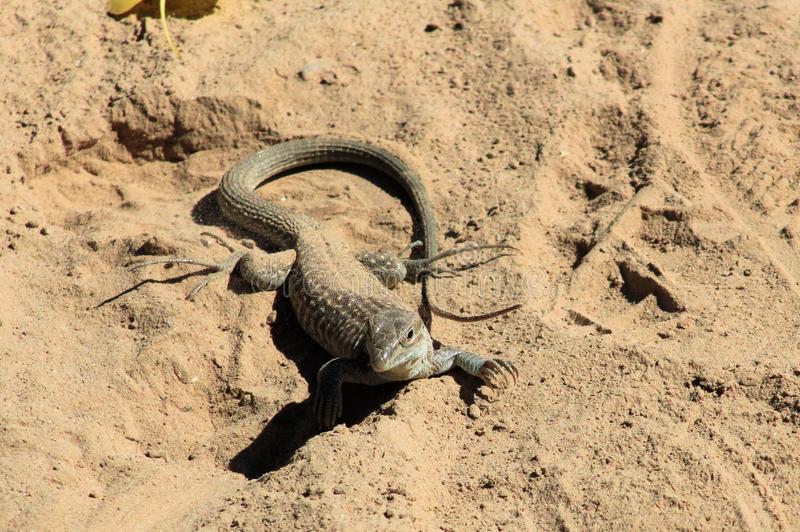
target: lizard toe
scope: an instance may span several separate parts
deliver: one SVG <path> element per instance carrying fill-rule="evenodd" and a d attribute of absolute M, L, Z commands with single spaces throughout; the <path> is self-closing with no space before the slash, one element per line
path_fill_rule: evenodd
<path fill-rule="evenodd" d="M 503 371 L 503 374 L 510 379 L 509 385 L 516 385 L 518 381 L 519 372 L 516 366 L 512 362 L 502 359 L 496 359 L 496 361 Z"/>
<path fill-rule="evenodd" d="M 480 376 L 487 384 L 493 388 L 506 388 L 516 384 L 518 375 L 518 369 L 511 363 L 502 359 L 492 359 L 485 362 L 481 369 Z"/>
<path fill-rule="evenodd" d="M 488 360 L 483 364 L 479 375 L 482 380 L 492 388 L 500 388 L 504 387 L 500 381 L 501 373 L 498 371 L 496 362 L 493 360 Z"/>

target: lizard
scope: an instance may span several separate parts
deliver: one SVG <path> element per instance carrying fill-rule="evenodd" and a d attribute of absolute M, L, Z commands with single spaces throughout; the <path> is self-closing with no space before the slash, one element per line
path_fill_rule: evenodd
<path fill-rule="evenodd" d="M 330 137 L 306 137 L 273 144 L 239 162 L 224 174 L 217 191 L 217 201 L 225 219 L 264 238 L 279 250 L 295 249 L 295 258 L 291 264 L 275 260 L 275 254 L 233 251 L 224 261 L 214 262 L 188 258 L 164 257 L 132 263 L 129 270 L 160 263 L 183 263 L 203 266 L 211 273 L 189 293 L 190 298 L 213 277 L 237 271 L 242 278 L 259 290 L 284 289 L 301 327 L 333 357 L 318 370 L 313 412 L 319 428 L 325 430 L 335 425 L 343 412 L 342 383 L 373 385 L 431 377 L 457 367 L 494 388 L 505 388 L 517 382 L 518 371 L 513 362 L 500 358 L 486 358 L 457 347 L 435 346 L 421 315 L 389 289 L 403 279 L 422 275 L 423 296 L 434 313 L 461 321 L 484 319 L 520 308 L 516 305 L 477 316 L 463 316 L 439 308 L 427 286 L 425 273 L 436 273 L 433 262 L 464 251 L 456 248 L 439 253 L 436 241 L 436 224 L 425 187 L 408 165 L 390 151 L 370 142 Z M 314 218 L 260 198 L 254 190 L 279 173 L 322 163 L 350 163 L 369 167 L 395 180 L 411 198 L 421 224 L 424 256 L 418 259 L 402 259 L 383 253 L 368 252 L 354 255 L 341 240 L 326 232 Z M 480 246 L 476 248 L 511 248 L 500 244 Z"/>

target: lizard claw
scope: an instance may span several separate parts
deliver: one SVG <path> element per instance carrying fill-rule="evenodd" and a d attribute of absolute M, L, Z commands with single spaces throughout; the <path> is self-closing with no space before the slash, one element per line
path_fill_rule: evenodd
<path fill-rule="evenodd" d="M 479 373 L 479 377 L 492 388 L 507 388 L 517 383 L 518 379 L 518 370 L 514 364 L 508 361 L 501 359 L 489 359 L 483 365 Z"/>

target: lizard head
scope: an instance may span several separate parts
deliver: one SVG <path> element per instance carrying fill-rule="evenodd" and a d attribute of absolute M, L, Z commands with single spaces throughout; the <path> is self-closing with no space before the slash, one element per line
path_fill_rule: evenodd
<path fill-rule="evenodd" d="M 373 315 L 369 321 L 366 339 L 366 349 L 369 356 L 370 365 L 374 371 L 388 380 L 407 380 L 415 378 L 422 370 L 433 348 L 432 340 L 419 315 L 409 310 L 393 308 L 383 310 Z"/>

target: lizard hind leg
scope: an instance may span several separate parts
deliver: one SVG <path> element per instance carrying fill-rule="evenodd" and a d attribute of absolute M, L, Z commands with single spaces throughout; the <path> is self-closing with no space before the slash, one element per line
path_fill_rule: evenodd
<path fill-rule="evenodd" d="M 187 295 L 185 299 L 193 300 L 196 294 L 204 287 L 214 279 L 230 274 L 236 266 L 236 265 L 245 254 L 244 252 L 233 252 L 220 262 L 212 262 L 193 258 L 171 257 L 162 257 L 129 263 L 126 267 L 126 271 L 134 271 L 148 266 L 160 264 L 185 264 L 201 266 L 205 269 L 198 272 L 208 271 L 207 275 L 197 283 Z"/>
<path fill-rule="evenodd" d="M 440 277 L 454 277 L 463 272 L 513 254 L 517 250 L 513 246 L 502 244 L 491 244 L 483 245 L 469 244 L 448 249 L 429 257 L 414 259 L 401 257 L 408 251 L 423 244 L 419 241 L 415 241 L 404 248 L 397 256 L 383 252 L 367 251 L 358 252 L 356 258 L 369 270 L 388 288 L 393 289 L 404 280 L 413 281 L 419 281 L 423 276 Z M 433 263 L 461 254 L 480 251 L 486 249 L 501 250 L 491 256 L 464 263 L 453 267 L 439 266 Z"/>
<path fill-rule="evenodd" d="M 432 256 L 418 259 L 402 259 L 407 271 L 407 278 L 416 279 L 428 275 L 435 278 L 440 277 L 454 277 L 463 272 L 511 255 L 518 252 L 517 248 L 506 244 L 476 244 L 470 243 L 444 250 Z M 498 251 L 492 255 L 469 261 L 464 261 L 460 264 L 450 267 L 433 264 L 439 261 L 462 254 L 473 253 L 489 249 Z"/>
<path fill-rule="evenodd" d="M 227 257 L 220 261 L 216 262 L 192 258 L 174 257 L 161 257 L 129 263 L 125 269 L 132 271 L 156 264 L 185 264 L 202 266 L 203 270 L 196 273 L 208 272 L 206 276 L 193 287 L 187 296 L 187 300 L 193 300 L 197 293 L 212 281 L 218 278 L 231 275 L 235 271 L 255 289 L 265 291 L 276 290 L 283 284 L 291 269 L 294 260 L 287 252 L 271 253 L 265 253 L 258 251 L 236 251 L 215 235 L 207 233 L 202 233 L 213 237 L 231 252 Z"/>

